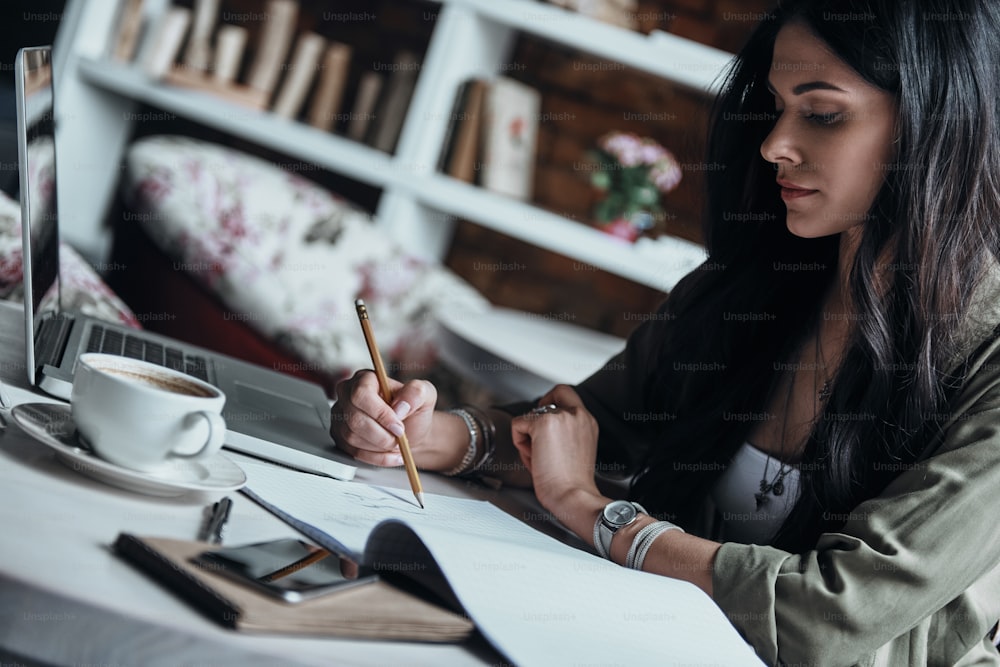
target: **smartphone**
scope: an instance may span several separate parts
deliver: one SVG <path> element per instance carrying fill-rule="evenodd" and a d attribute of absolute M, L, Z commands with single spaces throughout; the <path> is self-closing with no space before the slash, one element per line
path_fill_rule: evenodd
<path fill-rule="evenodd" d="M 205 568 L 291 603 L 313 599 L 326 593 L 377 581 L 377 576 L 371 569 L 361 567 L 352 560 L 297 539 L 288 538 L 203 552 L 194 558 L 194 562 Z"/>

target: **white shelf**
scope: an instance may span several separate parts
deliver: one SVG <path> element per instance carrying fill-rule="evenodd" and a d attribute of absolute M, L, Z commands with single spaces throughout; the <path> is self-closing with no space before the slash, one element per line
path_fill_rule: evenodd
<path fill-rule="evenodd" d="M 587 225 L 447 177 L 433 171 L 446 136 L 447 120 L 459 83 L 472 76 L 487 76 L 508 62 L 517 33 L 526 33 L 711 94 L 733 55 L 671 34 L 641 35 L 549 4 L 527 0 L 443 0 L 394 156 L 351 140 L 264 112 L 241 107 L 205 92 L 189 90 L 152 80 L 139 68 L 105 60 L 114 12 L 100 3 L 72 0 L 67 4 L 83 21 L 61 41 L 69 50 L 67 70 L 70 93 L 59 98 L 65 108 L 92 109 L 90 115 L 71 114 L 63 120 L 75 154 L 95 157 L 90 173 L 107 175 L 80 187 L 79 197 L 91 203 L 95 197 L 107 202 L 131 123 L 123 117 L 140 102 L 381 189 L 382 193 L 376 218 L 398 240 L 417 255 L 440 258 L 446 251 L 454 218 L 462 218 L 582 263 L 666 292 L 705 258 L 702 246 L 672 237 L 633 245 L 602 233 Z M 78 240 L 105 233 L 98 214 L 76 220 Z M 70 209 L 85 210 L 81 202 L 70 202 Z M 167 2 L 160 2 L 156 11 L 163 12 Z"/>
<path fill-rule="evenodd" d="M 520 201 L 441 175 L 414 179 L 399 186 L 410 189 L 411 195 L 430 208 L 465 219 L 539 247 L 564 255 L 581 263 L 581 271 L 592 266 L 662 291 L 668 291 L 684 276 L 705 260 L 705 251 L 702 246 L 679 238 L 666 238 L 654 244 L 659 251 L 644 252 L 641 246 L 628 243 L 592 228 L 581 222 L 568 219 Z"/>
<path fill-rule="evenodd" d="M 662 291 L 669 291 L 680 278 L 704 260 L 704 248 L 682 239 L 664 239 L 657 247 L 670 249 L 670 253 L 641 253 L 638 248 L 593 229 L 582 222 L 571 220 L 533 206 L 439 174 L 419 175 L 405 159 L 393 157 L 356 142 L 263 112 L 240 107 L 205 93 L 154 83 L 137 68 L 97 60 L 80 60 L 80 70 L 86 80 L 104 89 L 291 155 L 335 172 L 342 172 L 371 185 L 404 192 L 426 207 L 445 214 L 465 219 L 531 244 Z"/>
<path fill-rule="evenodd" d="M 466 7 L 498 24 L 644 71 L 705 92 L 717 92 L 720 82 L 720 76 L 735 55 L 673 34 L 662 32 L 649 36 L 598 21 L 554 5 L 527 0 L 446 0 L 446 3 Z"/>
<path fill-rule="evenodd" d="M 310 162 L 332 171 L 344 173 L 361 182 L 383 187 L 392 181 L 391 158 L 388 154 L 331 133 L 318 130 L 306 124 L 284 119 L 268 112 L 242 107 L 215 97 L 207 93 L 159 83 L 151 80 L 140 69 L 103 60 L 81 59 L 79 65 L 81 76 L 92 84 L 127 98 L 150 105 L 185 118 Z"/>

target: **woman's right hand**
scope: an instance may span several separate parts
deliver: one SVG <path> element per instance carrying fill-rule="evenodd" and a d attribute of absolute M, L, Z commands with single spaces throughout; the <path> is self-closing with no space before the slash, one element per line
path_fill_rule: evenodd
<path fill-rule="evenodd" d="M 394 396 L 391 406 L 382 399 L 375 373 L 370 370 L 362 370 L 336 385 L 336 401 L 331 409 L 331 434 L 337 446 L 360 461 L 380 466 L 402 466 L 403 462 L 396 436 L 405 432 L 415 460 L 420 467 L 422 450 L 428 449 L 437 397 L 437 390 L 429 381 L 415 380 L 403 384 L 390 378 L 389 383 Z"/>

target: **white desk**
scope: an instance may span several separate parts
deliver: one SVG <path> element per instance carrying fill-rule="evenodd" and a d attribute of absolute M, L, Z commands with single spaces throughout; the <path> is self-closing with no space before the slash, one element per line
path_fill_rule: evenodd
<path fill-rule="evenodd" d="M 113 555 L 109 547 L 120 531 L 194 540 L 202 521 L 204 507 L 219 497 L 201 492 L 168 499 L 145 496 L 111 487 L 79 474 L 54 458 L 53 451 L 24 434 L 8 415 L 9 426 L 0 433 L 0 651 L 0 664 L 195 665 L 460 665 L 507 662 L 478 636 L 461 645 L 446 645 L 244 635 L 219 627 L 138 571 Z M 23 318 L 20 308 L 0 302 L 0 374 L 14 403 L 51 400 L 27 389 L 23 361 Z M 235 505 L 226 530 L 226 542 L 235 544 L 296 534 L 290 528 L 240 494 L 231 493 Z M 535 518 L 544 514 L 528 493 L 507 491 L 499 494 L 477 486 L 428 474 L 421 477 L 426 491 L 488 499 L 520 518 Z M 356 480 L 406 488 L 404 471 L 360 468 Z M 547 532 L 560 533 L 560 528 L 543 524 Z"/>

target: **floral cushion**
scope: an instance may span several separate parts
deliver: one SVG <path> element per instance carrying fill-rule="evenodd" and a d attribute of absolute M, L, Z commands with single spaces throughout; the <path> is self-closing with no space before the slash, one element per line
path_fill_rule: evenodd
<path fill-rule="evenodd" d="M 61 300 L 63 308 L 79 311 L 106 321 L 121 323 L 136 328 L 141 328 L 137 318 L 128 306 L 116 296 L 89 264 L 68 244 L 60 243 L 60 254 Z M 23 302 L 22 265 L 21 213 L 19 203 L 0 192 L 0 299 Z"/>
<path fill-rule="evenodd" d="M 131 215 L 173 261 L 221 298 L 222 302 L 248 325 L 307 362 L 310 370 L 338 376 L 371 365 L 354 309 L 355 298 L 364 298 L 369 307 L 382 351 L 397 366 L 389 371 L 423 368 L 434 361 L 435 313 L 486 309 L 488 301 L 446 268 L 408 255 L 372 223 L 370 216 L 306 179 L 239 151 L 186 137 L 154 136 L 134 141 L 127 153 L 122 193 Z"/>

